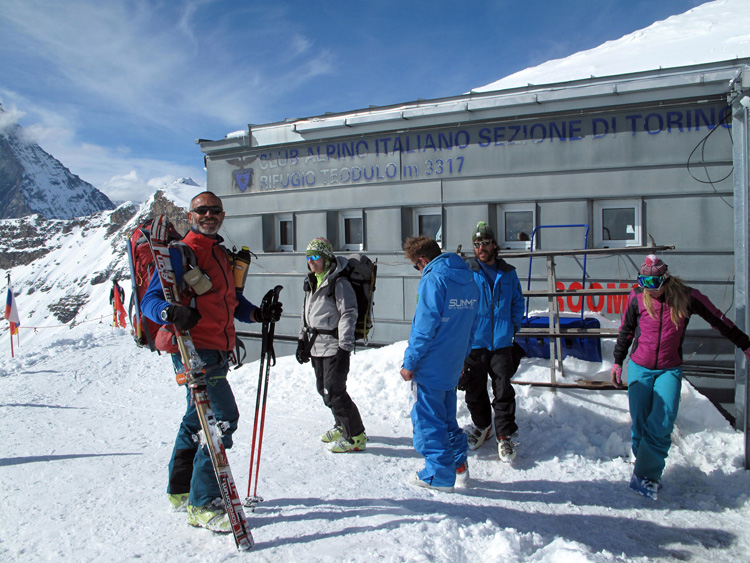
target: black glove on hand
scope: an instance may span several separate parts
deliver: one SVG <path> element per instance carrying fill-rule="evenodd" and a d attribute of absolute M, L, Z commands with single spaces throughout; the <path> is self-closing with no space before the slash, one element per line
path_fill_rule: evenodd
<path fill-rule="evenodd" d="M 349 371 L 350 363 L 350 352 L 342 349 L 339 347 L 335 356 L 336 362 L 336 371 L 339 373 L 346 373 Z"/>
<path fill-rule="evenodd" d="M 302 364 L 306 363 L 310 361 L 310 352 L 305 350 L 306 346 L 305 342 L 302 340 L 298 340 L 297 350 L 296 351 L 295 356 L 298 362 L 298 363 Z"/>
<path fill-rule="evenodd" d="M 167 321 L 172 323 L 181 331 L 188 331 L 194 327 L 199 321 L 202 318 L 200 313 L 197 309 L 179 305 L 169 305 L 166 309 L 166 313 Z"/>
<path fill-rule="evenodd" d="M 461 372 L 456 389 L 459 390 L 466 391 L 469 380 L 471 376 L 471 367 L 465 363 Z"/>
<path fill-rule="evenodd" d="M 256 318 L 259 322 L 266 323 L 274 323 L 279 321 L 282 313 L 282 302 L 273 303 L 267 302 L 261 304 L 261 305 L 256 312 Z"/>

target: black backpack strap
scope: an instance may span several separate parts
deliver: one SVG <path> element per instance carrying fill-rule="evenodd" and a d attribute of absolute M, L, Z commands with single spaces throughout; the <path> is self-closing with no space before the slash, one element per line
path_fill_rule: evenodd
<path fill-rule="evenodd" d="M 174 241 L 170 242 L 170 247 L 177 249 L 180 253 L 182 262 L 183 269 L 187 266 L 194 268 L 198 268 L 197 259 L 194 252 L 192 248 L 184 242 L 180 240 L 181 241 Z"/>
<path fill-rule="evenodd" d="M 333 336 L 338 339 L 338 329 L 312 329 L 315 330 L 316 334 L 328 335 Z"/>
<path fill-rule="evenodd" d="M 246 348 L 244 344 L 240 338 L 236 336 L 235 339 L 235 344 L 234 359 L 237 366 L 233 369 L 238 369 L 242 366 L 245 359 L 247 355 Z"/>

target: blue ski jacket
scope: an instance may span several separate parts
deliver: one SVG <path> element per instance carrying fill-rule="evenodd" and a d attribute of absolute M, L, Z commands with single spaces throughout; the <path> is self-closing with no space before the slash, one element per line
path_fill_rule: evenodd
<path fill-rule="evenodd" d="M 414 372 L 414 379 L 418 384 L 441 390 L 451 390 L 456 387 L 463 363 L 470 350 L 470 337 L 476 326 L 479 292 L 472 275 L 462 258 L 453 253 L 444 253 L 432 260 L 423 270 L 417 293 L 417 306 L 411 327 L 410 337 L 404 357 L 403 367 Z"/>
<path fill-rule="evenodd" d="M 512 345 L 514 334 L 520 329 L 525 309 L 525 305 L 520 282 L 515 268 L 500 258 L 496 259 L 498 274 L 492 285 L 476 258 L 468 258 L 467 264 L 473 275 L 480 292 L 477 330 L 473 333 L 471 348 L 476 349 L 482 348 L 492 351 Z"/>

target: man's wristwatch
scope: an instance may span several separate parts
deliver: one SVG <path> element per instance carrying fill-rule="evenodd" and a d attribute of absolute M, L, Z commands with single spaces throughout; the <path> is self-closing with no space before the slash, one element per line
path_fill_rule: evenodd
<path fill-rule="evenodd" d="M 161 320 L 165 322 L 169 322 L 168 315 L 168 313 L 169 307 L 166 307 L 161 311 L 160 316 Z"/>

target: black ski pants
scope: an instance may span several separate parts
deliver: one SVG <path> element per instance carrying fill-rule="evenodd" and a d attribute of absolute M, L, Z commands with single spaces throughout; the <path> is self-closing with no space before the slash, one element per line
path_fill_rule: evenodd
<path fill-rule="evenodd" d="M 312 357 L 311 361 L 316 377 L 317 392 L 322 396 L 324 404 L 330 409 L 334 417 L 335 424 L 343 429 L 343 436 L 347 439 L 360 434 L 365 430 L 358 408 L 349 395 L 346 389 L 346 383 L 348 375 L 348 366 L 343 366 L 347 369 L 340 369 L 335 355 L 327 357 Z"/>
<path fill-rule="evenodd" d="M 516 404 L 515 399 L 515 392 L 511 384 L 511 379 L 515 372 L 511 353 L 512 346 L 491 351 L 484 348 L 472 350 L 464 364 L 465 400 L 475 426 L 485 428 L 493 423 L 493 411 L 496 437 L 509 436 L 518 430 L 515 419 Z M 491 403 L 488 392 L 487 379 L 489 375 L 491 381 L 494 398 Z"/>

